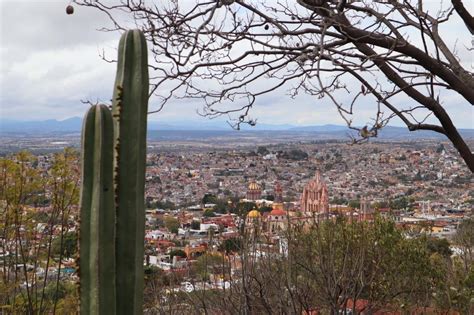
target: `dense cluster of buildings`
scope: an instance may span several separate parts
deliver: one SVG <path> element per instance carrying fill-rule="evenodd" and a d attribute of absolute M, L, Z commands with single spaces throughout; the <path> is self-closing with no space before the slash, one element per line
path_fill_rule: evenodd
<path fill-rule="evenodd" d="M 281 152 L 292 148 L 279 147 L 264 155 L 246 151 L 226 151 L 183 155 L 166 153 L 151 155 L 147 182 L 157 184 L 148 186 L 148 199 L 167 200 L 176 205 L 171 209 L 149 209 L 147 222 L 166 221 L 168 217 L 176 219 L 180 227 L 176 234 L 164 228 L 153 229 L 150 223 L 147 238 L 149 247 L 153 248 L 150 261 L 169 272 L 185 270 L 199 255 L 216 251 L 225 240 L 257 233 L 261 236 L 257 241 L 279 252 L 284 251 L 284 232 L 292 223 L 310 227 L 314 222 L 342 216 L 350 220 L 373 220 L 377 215 L 391 218 L 408 233 L 426 232 L 436 237 L 447 238 L 451 237 L 462 220 L 472 214 L 473 207 L 472 176 L 453 153 L 444 148 L 430 148 L 414 149 L 404 144 L 389 147 L 375 144 L 362 147 L 347 147 L 339 144 L 299 145 L 299 149 L 310 153 L 308 159 L 294 160 L 282 157 Z M 201 201 L 205 195 L 212 195 L 222 201 L 252 204 L 253 208 L 244 212 L 216 211 L 216 204 L 206 204 Z M 181 248 L 186 254 L 186 259 L 170 258 L 169 252 Z M 200 223 L 199 228 L 192 228 L 196 223 Z"/>
<path fill-rule="evenodd" d="M 222 252 L 222 246 L 228 240 L 259 234 L 257 241 L 263 249 L 283 253 L 285 249 L 284 233 L 289 225 L 296 224 L 309 227 L 315 222 L 343 216 L 349 220 L 373 220 L 376 215 L 391 217 L 408 233 L 427 232 L 437 237 L 449 238 L 463 219 L 472 214 L 474 206 L 473 176 L 450 146 L 428 142 L 424 143 L 374 143 L 361 146 L 350 146 L 340 143 L 280 144 L 256 149 L 198 151 L 149 153 L 147 158 L 146 187 L 147 208 L 146 213 L 145 262 L 149 265 L 155 265 L 169 273 L 176 273 L 185 278 L 198 258 L 204 254 Z M 48 169 L 50 162 L 49 156 L 43 155 L 35 162 L 39 168 Z M 68 231 L 77 231 L 73 219 Z M 232 264 L 232 271 L 238 272 L 240 264 Z"/>
<path fill-rule="evenodd" d="M 149 199 L 172 202 L 178 209 L 199 203 L 205 194 L 212 194 L 222 199 L 234 197 L 245 198 L 247 193 L 247 187 L 251 182 L 260 187 L 261 198 L 275 197 L 274 189 L 277 181 L 284 192 L 283 196 L 284 202 L 297 202 L 308 180 L 319 170 L 323 174 L 328 186 L 327 197 L 332 204 L 342 204 L 352 200 L 366 198 L 372 202 L 383 203 L 401 197 L 411 198 L 418 201 L 430 201 L 432 208 L 446 209 L 451 208 L 455 209 L 468 208 L 467 201 L 474 197 L 468 194 L 473 180 L 472 175 L 453 149 L 429 142 L 427 143 L 391 143 L 390 145 L 377 143 L 360 146 L 350 146 L 340 143 L 285 145 L 268 147 L 268 154 L 258 154 L 253 150 L 197 152 L 168 152 L 148 154 L 149 164 L 147 171 L 147 195 Z M 302 159 L 290 159 L 286 153 L 293 150 L 303 151 L 309 157 Z"/>

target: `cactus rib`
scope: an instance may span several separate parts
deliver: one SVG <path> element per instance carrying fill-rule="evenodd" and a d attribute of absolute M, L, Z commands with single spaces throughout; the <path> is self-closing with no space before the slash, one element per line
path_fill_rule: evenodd
<path fill-rule="evenodd" d="M 143 33 L 137 30 L 124 32 L 119 43 L 117 72 L 114 90 L 112 111 L 114 123 L 114 154 L 116 213 L 117 217 L 116 234 L 117 310 L 117 314 L 142 314 L 143 294 L 144 227 L 145 223 L 144 196 L 146 153 L 146 124 L 148 100 L 148 66 L 146 41 Z"/>
<path fill-rule="evenodd" d="M 79 272 L 81 281 L 80 286 L 81 314 L 115 314 L 115 259 L 113 254 L 115 250 L 115 213 L 113 187 L 113 123 L 110 110 L 104 105 L 95 105 L 89 109 L 84 119 L 82 135 L 82 178 L 80 224 L 80 265 Z"/>

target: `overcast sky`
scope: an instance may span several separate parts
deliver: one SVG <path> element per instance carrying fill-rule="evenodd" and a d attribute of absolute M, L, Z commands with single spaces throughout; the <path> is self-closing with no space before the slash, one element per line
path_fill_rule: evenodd
<path fill-rule="evenodd" d="M 89 106 L 81 103 L 81 99 L 108 101 L 111 97 L 116 66 L 103 61 L 100 57 L 102 50 L 113 58 L 120 34 L 99 32 L 97 29 L 109 23 L 106 16 L 94 10 L 75 6 L 74 15 L 66 15 L 65 8 L 70 1 L 54 0 L 0 0 L 0 113 L 3 118 L 22 120 L 64 119 L 77 116 L 82 117 Z M 283 89 L 279 94 L 273 94 L 260 99 L 252 114 L 260 122 L 268 124 L 291 124 L 300 125 L 345 124 L 328 100 L 316 100 L 308 96 L 303 96 L 291 101 Z M 174 101 L 158 114 L 153 114 L 149 119 L 167 122 L 189 120 L 205 120 L 195 112 L 204 105 L 198 101 Z M 474 128 L 474 108 L 454 102 L 449 104 L 448 109 L 457 127 Z M 369 122 L 369 111 L 375 104 L 368 104 L 359 110 L 355 120 L 360 125 Z"/>

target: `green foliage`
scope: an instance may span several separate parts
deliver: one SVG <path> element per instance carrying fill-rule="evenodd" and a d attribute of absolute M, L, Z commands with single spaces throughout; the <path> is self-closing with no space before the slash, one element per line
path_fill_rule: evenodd
<path fill-rule="evenodd" d="M 191 223 L 190 228 L 194 230 L 200 230 L 200 222 L 195 220 L 194 219 Z"/>
<path fill-rule="evenodd" d="M 397 156 L 394 158 L 398 161 L 406 161 L 407 159 L 405 155 L 403 154 L 398 156 Z"/>
<path fill-rule="evenodd" d="M 410 209 L 411 207 L 411 206 L 410 202 L 407 197 L 401 197 L 391 200 L 389 204 L 390 208 L 395 210 Z"/>
<path fill-rule="evenodd" d="M 436 283 L 435 290 L 432 295 L 437 306 L 440 310 L 451 311 L 455 310 L 463 314 L 471 314 L 474 307 L 474 302 L 473 298 L 474 294 L 474 268 L 472 264 L 468 265 L 467 270 L 461 258 L 455 257 L 453 260 L 447 259 L 436 253 L 432 255 L 432 264 L 437 266 L 437 272 L 443 280 Z"/>
<path fill-rule="evenodd" d="M 235 252 L 239 252 L 242 248 L 242 239 L 240 238 L 229 238 L 231 239 L 227 239 L 222 242 L 219 247 L 219 250 L 226 253 Z"/>
<path fill-rule="evenodd" d="M 53 255 L 57 256 L 62 255 L 63 257 L 70 258 L 75 256 L 77 252 L 78 246 L 78 240 L 77 233 L 75 232 L 69 232 L 64 235 L 62 241 L 62 245 L 61 242 L 61 237 L 58 237 L 54 239 L 52 245 L 52 249 Z M 62 253 L 61 250 L 61 246 L 62 248 Z"/>
<path fill-rule="evenodd" d="M 177 234 L 180 226 L 179 220 L 173 217 L 172 217 L 169 216 L 164 218 L 164 223 L 166 228 L 172 233 L 173 233 Z"/>
<path fill-rule="evenodd" d="M 216 204 L 218 200 L 217 196 L 216 196 L 212 194 L 205 194 L 203 198 L 202 199 L 202 204 L 210 204 L 208 203 Z"/>
<path fill-rule="evenodd" d="M 467 248 L 472 247 L 474 247 L 474 219 L 470 218 L 461 222 L 461 223 L 458 228 L 457 232 L 455 236 L 455 241 L 457 244 Z"/>
<path fill-rule="evenodd" d="M 426 241 L 427 247 L 428 250 L 431 254 L 436 253 L 444 257 L 449 258 L 452 254 L 452 252 L 450 248 L 450 244 L 448 240 L 446 239 L 442 239 L 430 237 L 428 237 Z"/>
<path fill-rule="evenodd" d="M 185 252 L 183 250 L 179 249 L 175 249 L 171 250 L 169 254 L 171 259 L 172 258 L 175 256 L 181 257 L 182 258 L 186 258 L 187 256 Z"/>
<path fill-rule="evenodd" d="M 223 273 L 224 269 L 228 266 L 223 255 L 217 254 L 204 254 L 198 258 L 194 266 L 195 271 L 199 277 L 203 280 L 208 280 L 210 274 L 216 274 Z"/>
<path fill-rule="evenodd" d="M 219 213 L 226 213 L 231 210 L 230 205 L 226 201 L 221 199 L 217 199 L 215 203 L 215 206 L 213 207 L 213 211 Z"/>
<path fill-rule="evenodd" d="M 6 251 L 11 253 L 9 257 L 0 259 L 2 265 L 0 287 L 0 313 L 27 314 L 42 314 L 58 312 L 64 309 L 63 305 L 77 306 L 77 297 L 72 293 L 68 291 L 67 295 L 68 302 L 64 302 L 62 288 L 67 285 L 67 280 L 61 278 L 51 277 L 44 279 L 32 272 L 32 267 L 37 266 L 43 268 L 47 265 L 51 268 L 57 268 L 63 263 L 64 255 L 60 255 L 59 247 L 57 242 L 62 236 L 65 240 L 75 237 L 74 233 L 67 233 L 69 221 L 77 219 L 75 210 L 78 202 L 78 183 L 79 179 L 78 164 L 78 153 L 69 148 L 61 152 L 49 156 L 47 167 L 39 167 L 38 158 L 25 151 L 5 157 L 0 158 L 0 229 L 2 233 L 2 254 Z M 27 266 L 27 268 L 18 268 L 18 266 Z M 39 198 L 44 201 L 38 203 Z"/>
<path fill-rule="evenodd" d="M 144 267 L 144 271 L 145 281 L 146 284 L 152 283 L 156 285 L 156 284 L 163 285 L 169 285 L 170 283 L 169 279 L 167 275 L 163 270 L 156 266 L 152 265 L 147 265 L 149 266 Z"/>
<path fill-rule="evenodd" d="M 441 153 L 444 149 L 445 151 L 445 148 L 443 144 L 441 142 L 441 145 L 440 143 L 436 149 L 436 152 L 439 153 Z"/>
<path fill-rule="evenodd" d="M 269 201 L 274 201 L 275 200 L 275 196 L 270 194 L 271 195 L 266 195 L 264 199 L 265 199 Z"/>
<path fill-rule="evenodd" d="M 348 203 L 348 200 L 346 198 L 338 197 L 333 197 L 330 202 L 330 203 L 335 204 L 344 205 Z"/>
<path fill-rule="evenodd" d="M 258 208 L 259 212 L 263 213 L 272 211 L 273 208 L 270 206 L 262 205 L 262 206 Z"/>
<path fill-rule="evenodd" d="M 256 203 L 252 202 L 241 202 L 237 204 L 237 209 L 236 209 L 238 213 L 240 213 L 245 214 L 253 209 L 255 209 L 257 208 Z"/>
<path fill-rule="evenodd" d="M 267 148 L 263 146 L 259 146 L 257 149 L 257 154 L 260 155 L 266 155 L 270 153 Z"/>
<path fill-rule="evenodd" d="M 374 209 L 388 208 L 389 207 L 389 203 L 385 201 L 379 201 L 381 202 L 376 202 L 372 205 Z"/>
<path fill-rule="evenodd" d="M 281 156 L 281 157 L 286 159 L 298 161 L 307 159 L 308 158 L 308 154 L 305 152 L 299 149 L 291 149 L 293 150 L 283 152 L 283 153 Z"/>
<path fill-rule="evenodd" d="M 76 285 L 70 282 L 59 282 L 57 285 L 54 281 L 45 287 L 45 297 L 50 300 L 58 300 L 66 298 L 68 295 L 72 295 L 76 290 Z"/>
<path fill-rule="evenodd" d="M 164 200 L 166 201 L 154 201 L 156 202 L 148 201 L 147 203 L 147 207 L 148 209 L 152 209 L 157 208 L 157 209 L 174 210 L 177 208 L 175 204 L 172 202 L 168 200 Z"/>
<path fill-rule="evenodd" d="M 461 258 L 466 271 L 473 268 L 474 260 L 474 218 L 470 218 L 465 220 L 460 224 L 456 233 L 453 240 L 454 244 L 458 246 L 461 250 L 460 257 Z"/>
<path fill-rule="evenodd" d="M 355 209 L 361 208 L 360 207 L 360 201 L 357 199 L 353 200 L 350 200 L 348 203 L 349 206 Z"/>
<path fill-rule="evenodd" d="M 429 293 L 433 282 L 439 281 L 430 262 L 429 252 L 422 240 L 405 238 L 392 222 L 378 219 L 373 223 L 350 223 L 342 219 L 334 221 L 326 221 L 319 224 L 317 228 L 307 231 L 300 231 L 291 236 L 290 252 L 295 260 L 296 268 L 302 277 L 315 280 L 310 280 L 311 292 L 316 299 L 315 303 L 329 310 L 335 311 L 341 309 L 341 303 L 347 299 L 354 299 L 361 294 L 374 303 L 385 305 L 392 303 L 410 303 Z"/>
<path fill-rule="evenodd" d="M 203 214 L 203 217 L 207 217 L 206 218 L 210 217 L 214 217 L 216 216 L 213 210 L 207 209 L 209 210 L 205 210 Z"/>
<path fill-rule="evenodd" d="M 166 201 L 158 201 L 156 204 L 156 208 L 170 210 L 175 210 L 177 208 L 175 204 L 172 202 L 168 200 L 164 200 Z"/>

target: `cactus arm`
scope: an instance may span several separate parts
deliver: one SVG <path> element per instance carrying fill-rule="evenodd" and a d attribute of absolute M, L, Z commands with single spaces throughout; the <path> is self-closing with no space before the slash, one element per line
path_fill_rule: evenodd
<path fill-rule="evenodd" d="M 146 131 L 149 81 L 148 76 L 148 65 L 146 41 L 143 34 L 137 30 L 131 30 L 124 33 L 120 39 L 116 80 L 114 86 L 113 105 L 112 110 L 115 128 L 114 137 L 114 147 L 115 188 L 117 220 L 116 231 L 116 248 L 117 296 L 117 314 L 143 314 L 143 284 L 144 230 L 145 222 L 144 199 L 144 192 L 146 157 Z"/>
<path fill-rule="evenodd" d="M 106 105 L 97 105 L 90 108 L 84 119 L 82 137 L 82 178 L 80 222 L 80 261 L 79 265 L 80 283 L 81 314 L 115 314 L 115 246 L 114 242 L 115 236 L 115 213 L 113 189 L 113 123 L 111 113 Z"/>

